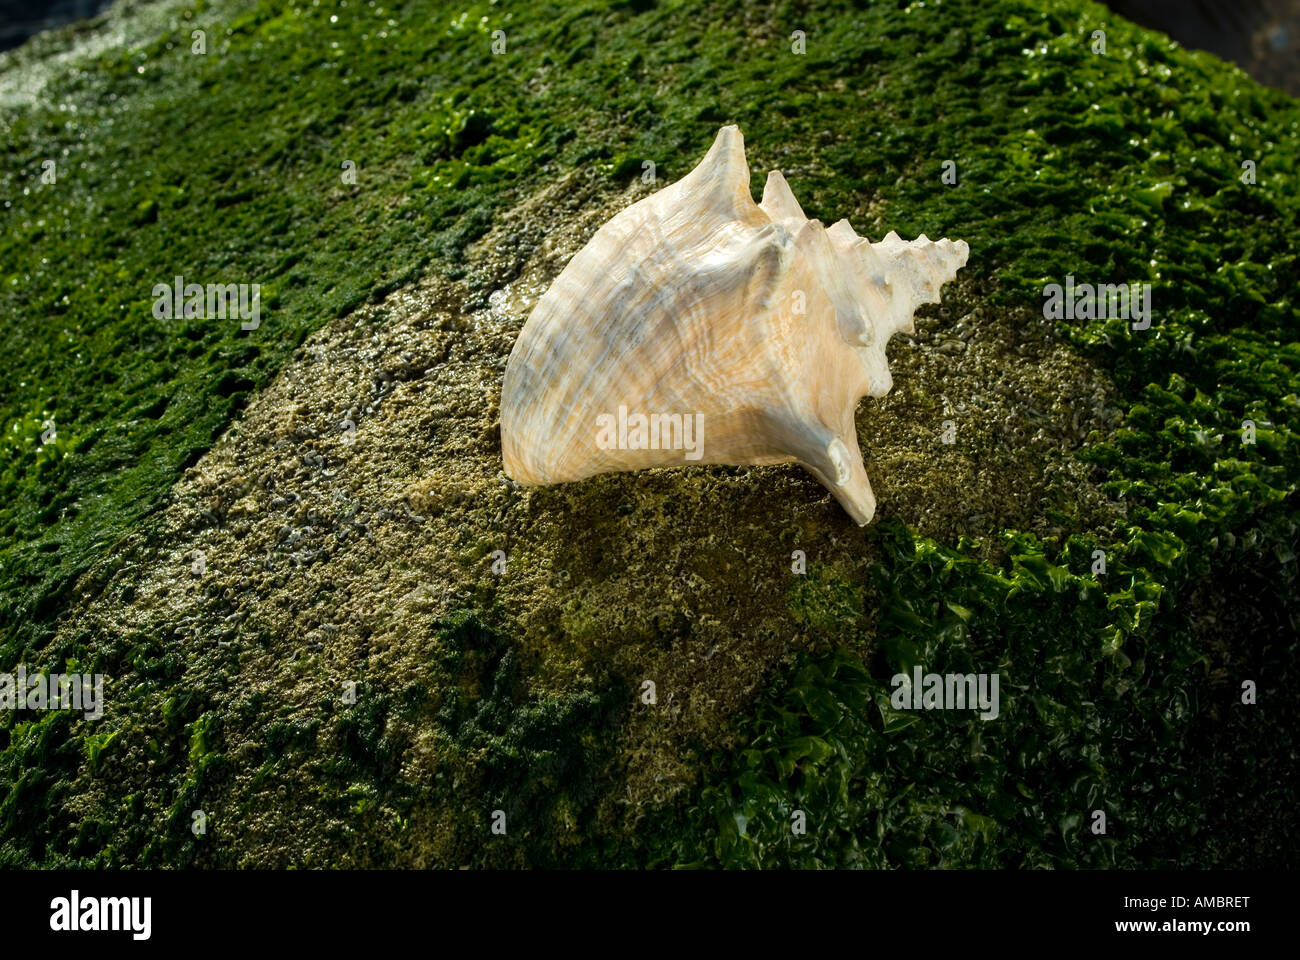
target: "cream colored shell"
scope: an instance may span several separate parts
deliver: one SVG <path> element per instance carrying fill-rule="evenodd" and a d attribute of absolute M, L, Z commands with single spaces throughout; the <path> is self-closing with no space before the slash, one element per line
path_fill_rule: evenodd
<path fill-rule="evenodd" d="M 882 396 L 893 386 L 884 350 L 892 333 L 912 330 L 915 307 L 939 299 L 940 288 L 967 261 L 968 245 L 962 241 L 901 240 L 893 231 L 877 244 L 858 237 L 845 219 L 828 228 L 806 218 L 780 172 L 769 173 L 761 205 L 752 201 L 742 135 L 736 126 L 721 128 L 708 154 L 687 176 L 627 208 L 602 226 L 541 297 L 514 345 L 505 374 L 501 404 L 501 436 L 506 474 L 524 484 L 552 484 L 617 471 L 698 463 L 745 465 L 799 462 L 830 490 L 858 524 L 870 522 L 876 506 L 859 451 L 854 412 L 862 396 Z"/>

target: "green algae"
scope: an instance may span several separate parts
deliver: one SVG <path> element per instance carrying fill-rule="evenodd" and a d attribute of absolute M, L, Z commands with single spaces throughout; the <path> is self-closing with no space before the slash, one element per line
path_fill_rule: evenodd
<path fill-rule="evenodd" d="M 1221 564 L 1239 585 L 1221 593 L 1223 607 L 1250 610 L 1240 628 L 1270 639 L 1267 661 L 1240 649 L 1239 641 L 1213 647 L 1187 618 L 1188 605 L 1169 605 L 1141 567 L 1112 566 L 1105 578 L 1085 573 L 1092 543 L 1070 543 L 1061 567 L 1044 557 L 1041 544 L 1013 536 L 1008 568 L 992 571 L 965 546 L 947 550 L 895 526 L 883 531 L 887 558 L 874 570 L 883 613 L 879 649 L 866 662 L 842 650 L 820 659 L 804 657 L 776 681 L 753 718 L 744 721 L 743 748 L 704 758 L 705 783 L 680 822 L 662 828 L 676 843 L 659 851 L 659 863 L 776 867 L 1185 868 L 1286 860 L 1291 782 L 1282 773 L 1295 738 L 1287 707 L 1274 703 L 1263 731 L 1242 711 L 1238 679 L 1266 663 L 1274 697 L 1295 674 L 1287 655 L 1287 604 L 1268 596 L 1272 576 L 1285 582 L 1282 564 L 1253 570 L 1245 557 Z M 890 703 L 892 674 L 909 674 L 915 666 L 963 674 L 997 669 L 1003 685 L 998 719 L 986 721 L 971 713 L 897 711 Z M 1270 776 L 1249 779 L 1265 797 L 1246 797 L 1240 744 L 1261 736 Z M 1100 643 L 1127 608 L 1123 644 Z M 1104 837 L 1090 831 L 1096 809 L 1109 818 Z M 1103 581 L 1114 575 L 1134 586 L 1111 594 Z M 807 818 L 806 834 L 790 830 L 796 810 Z"/>
<path fill-rule="evenodd" d="M 754 169 L 783 168 L 811 216 L 849 217 L 860 232 L 961 236 L 974 251 L 956 301 L 1025 321 L 1049 280 L 1153 281 L 1158 319 L 1143 333 L 1115 321 L 1062 323 L 1055 332 L 1112 378 L 1126 422 L 1111 436 L 1104 416 L 1057 459 L 1090 473 L 1098 494 L 1074 503 L 1067 483 L 1042 508 L 999 454 L 1025 425 L 972 417 L 963 470 L 982 496 L 998 477 L 1019 496 L 979 513 L 949 488 L 892 489 L 881 505 L 910 520 L 848 541 L 779 599 L 809 634 L 763 696 L 716 668 L 708 676 L 724 706 L 691 721 L 703 747 L 675 772 L 698 781 L 695 797 L 657 814 L 651 842 L 593 806 L 607 757 L 591 754 L 592 737 L 615 721 L 593 691 L 484 693 L 484 686 L 520 684 L 520 655 L 533 671 L 543 639 L 526 631 L 518 643 L 457 620 L 446 629 L 493 652 L 453 685 L 437 671 L 406 695 L 369 691 L 335 743 L 290 717 L 266 729 L 262 781 L 290 787 L 273 802 L 316 804 L 334 819 L 350 811 L 389 856 L 414 835 L 427 863 L 657 862 L 820 865 L 1140 865 L 1287 862 L 1294 848 L 1283 811 L 1294 808 L 1294 708 L 1278 704 L 1294 663 L 1296 480 L 1295 210 L 1296 104 L 1206 56 L 1183 51 L 1088 4 L 881 4 L 849 13 L 832 6 L 568 6 L 511 15 L 498 8 L 293 8 L 264 4 L 207 5 L 152 44 L 108 54 L 47 90 L 48 102 L 6 118 L 5 231 L 0 251 L 6 331 L 2 511 L 4 664 L 71 656 L 181 688 L 178 653 L 154 637 L 122 638 L 123 652 L 48 648 L 70 582 L 160 506 L 164 493 L 313 329 L 429 269 L 460 276 L 483 296 L 521 271 L 526 258 L 508 251 L 476 274 L 465 251 L 513 201 L 575 166 L 604 181 L 635 178 L 648 158 L 670 179 L 686 172 L 721 121 L 742 124 Z M 59 715 L 0 728 L 5 862 L 202 863 L 187 812 L 227 776 L 224 730 L 262 722 L 254 703 L 214 714 L 198 699 L 175 703 L 155 731 L 151 760 L 173 780 L 168 834 L 120 833 L 146 805 L 139 793 L 75 828 L 54 821 L 90 748 Z M 922 657 L 930 667 L 1002 664 L 1025 687 L 1002 726 L 893 717 L 873 706 L 893 669 Z M 601 606 L 630 602 L 636 649 L 685 630 L 628 595 L 598 564 L 627 508 L 617 479 L 533 495 L 528 519 L 590 523 L 592 538 L 555 558 Z M 150 286 L 180 271 L 205 279 L 266 282 L 267 320 L 252 334 L 188 321 L 161 331 L 148 315 Z M 440 756 L 473 755 L 450 767 L 475 784 L 405 796 L 393 768 L 438 698 L 451 699 Z M 464 846 L 483 810 L 455 807 L 459 795 L 545 808 L 544 827 L 475 861 Z M 609 627 L 587 604 L 565 610 L 558 633 L 581 660 Z M 700 530 L 672 513 L 673 484 L 629 509 L 669 540 Z M 1261 720 L 1232 705 L 1235 679 L 1267 674 L 1274 699 Z M 247 842 L 227 863 L 320 862 L 320 852 Z M 183 40 L 203 16 L 229 25 L 207 60 L 190 59 Z M 324 757 L 329 792 L 294 788 L 283 771 Z M 68 151 L 77 173 L 39 187 L 39 160 Z M 747 581 L 715 545 L 693 573 Z M 1083 819 L 1100 802 L 1120 826 L 1109 838 L 1087 838 Z M 348 849 L 363 864 L 362 843 L 337 824 L 318 849 Z M 783 829 L 796 802 L 818 825 L 800 842 Z M 651 669 L 679 688 L 691 684 L 668 650 Z M 553 745 L 564 756 L 533 782 L 520 771 Z M 923 399 L 881 403 L 899 432 Z M 987 361 L 1014 362 L 1013 335 L 999 332 Z M 719 503 L 747 489 L 710 470 Z M 737 613 L 711 639 L 743 634 L 752 623 Z M 1105 579 L 1086 573 L 1098 546 L 1111 555 Z M 808 31 L 809 56 L 789 55 L 788 33 Z M 1254 772 L 1233 756 L 1245 742 L 1263 758 Z M 359 185 L 341 183 L 340 162 L 356 158 Z M 1092 55 L 1088 37 L 1105 27 L 1109 54 Z M 489 53 L 495 28 L 510 36 L 508 56 Z M 1254 445 L 1237 442 L 1246 417 L 1259 424 Z M 1241 183 L 1241 159 L 1258 163 L 1258 183 Z M 738 716 L 718 745 L 703 730 Z M 939 182 L 944 159 L 957 163 L 958 185 Z M 938 309 L 928 319 L 944 330 L 961 314 Z M 160 150 L 160 129 L 194 147 Z M 1004 527 L 1032 529 L 1043 539 L 998 536 Z M 39 442 L 45 420 L 59 424 L 54 444 Z M 647 717 L 622 748 L 654 729 Z M 465 562 L 490 552 L 487 534 Z"/>

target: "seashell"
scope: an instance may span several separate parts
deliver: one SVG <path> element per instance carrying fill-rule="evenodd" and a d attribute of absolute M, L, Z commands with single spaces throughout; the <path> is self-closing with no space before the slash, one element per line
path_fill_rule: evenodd
<path fill-rule="evenodd" d="M 859 237 L 845 219 L 828 228 L 806 217 L 780 172 L 769 173 L 761 204 L 753 203 L 742 135 L 736 126 L 725 126 L 702 161 L 687 176 L 628 207 L 602 226 L 541 297 L 514 345 L 505 372 L 501 402 L 501 434 L 505 472 L 521 484 L 536 485 L 572 481 L 607 472 L 688 464 L 766 465 L 799 462 L 829 489 L 858 524 L 868 523 L 876 506 L 859 449 L 854 412 L 862 396 L 882 397 L 893 386 L 884 349 L 893 332 L 914 332 L 913 313 L 920 304 L 939 301 L 940 289 L 968 260 L 964 241 L 901 240 L 893 231 L 877 244 Z"/>

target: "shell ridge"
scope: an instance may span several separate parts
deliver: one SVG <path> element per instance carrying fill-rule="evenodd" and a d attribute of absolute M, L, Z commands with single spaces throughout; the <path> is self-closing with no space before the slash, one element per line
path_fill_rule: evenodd
<path fill-rule="evenodd" d="M 855 521 L 864 525 L 874 516 L 875 498 L 863 463 L 855 410 L 863 395 L 881 396 L 893 386 L 885 346 L 894 332 L 913 329 L 916 307 L 940 299 L 942 287 L 966 264 L 969 248 L 964 241 L 901 238 L 891 230 L 876 244 L 859 236 L 843 218 L 828 227 L 807 217 L 781 171 L 769 171 L 760 204 L 753 201 L 742 134 L 733 124 L 720 128 L 704 158 L 686 175 L 614 215 L 560 271 L 523 324 L 507 362 L 500 403 L 503 461 L 507 474 L 522 484 L 561 482 L 606 472 L 695 463 L 767 464 L 797 461 L 827 488 Z"/>

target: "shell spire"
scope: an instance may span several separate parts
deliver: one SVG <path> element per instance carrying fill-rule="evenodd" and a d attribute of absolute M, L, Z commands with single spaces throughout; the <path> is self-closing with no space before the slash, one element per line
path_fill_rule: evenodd
<path fill-rule="evenodd" d="M 559 483 L 609 472 L 698 463 L 757 465 L 799 462 L 830 490 L 855 521 L 865 525 L 874 515 L 875 501 L 860 453 L 854 412 L 862 396 L 882 396 L 893 386 L 884 350 L 892 333 L 912 330 L 916 306 L 939 299 L 940 288 L 967 262 L 968 246 L 962 241 L 903 240 L 892 232 L 873 245 L 842 220 L 829 228 L 807 218 L 781 172 L 770 172 L 760 205 L 751 198 L 743 138 L 737 126 L 725 126 L 702 161 L 685 177 L 622 211 L 601 227 L 541 297 L 515 343 L 506 370 L 500 405 L 504 470 L 522 484 Z"/>

